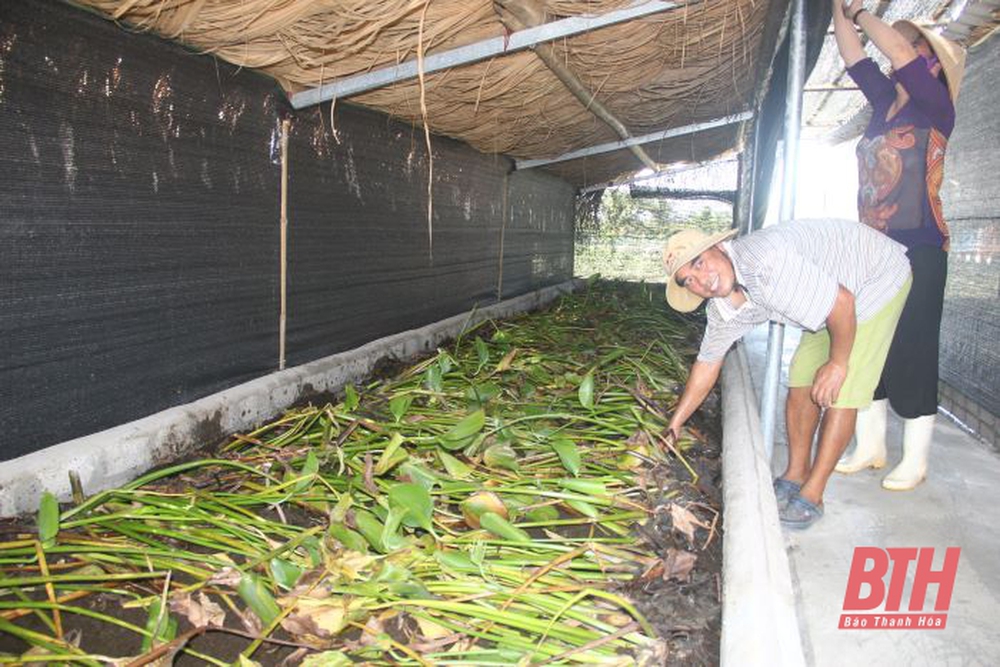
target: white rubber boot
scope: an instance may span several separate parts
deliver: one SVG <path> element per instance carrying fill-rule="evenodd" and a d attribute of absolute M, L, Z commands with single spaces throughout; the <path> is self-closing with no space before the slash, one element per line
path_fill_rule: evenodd
<path fill-rule="evenodd" d="M 920 484 L 926 477 L 928 453 L 933 434 L 935 415 L 928 415 L 912 419 L 904 419 L 903 459 L 883 480 L 882 485 L 886 490 L 902 491 L 911 490 Z"/>
<path fill-rule="evenodd" d="M 837 472 L 845 474 L 852 474 L 868 468 L 883 468 L 886 463 L 886 438 L 888 399 L 873 401 L 868 408 L 858 411 L 856 422 L 856 446 L 850 454 L 844 454 L 838 462 L 835 468 Z"/>

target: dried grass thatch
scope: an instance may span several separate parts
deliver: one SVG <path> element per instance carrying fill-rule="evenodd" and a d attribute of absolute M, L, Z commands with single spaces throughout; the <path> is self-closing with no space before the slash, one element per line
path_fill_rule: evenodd
<path fill-rule="evenodd" d="M 256 68 L 273 76 L 290 93 L 416 57 L 421 44 L 426 54 L 505 34 L 505 28 L 492 0 L 182 0 L 80 0 L 105 15 L 218 56 L 237 65 Z M 761 70 L 774 46 L 761 41 L 766 16 L 787 4 L 778 0 L 719 0 L 683 3 L 678 8 L 552 43 L 557 54 L 588 90 L 636 136 L 726 115 L 749 108 Z M 461 139 L 480 150 L 527 158 L 547 157 L 620 138 L 610 127 L 596 118 L 530 50 L 425 76 L 426 120 L 432 131 Z M 412 80 L 358 95 L 351 100 L 416 123 L 421 123 L 420 82 Z M 627 0 L 537 0 L 548 21 L 581 14 L 599 14 L 630 4 Z M 607 165 L 595 170 L 560 167 L 575 183 L 594 182 L 589 174 L 600 171 L 602 179 L 617 170 L 633 171 L 643 166 L 626 153 L 625 158 L 589 159 Z M 676 152 L 704 157 L 719 147 L 717 139 L 705 143 L 713 150 L 689 149 L 698 139 L 680 138 Z"/>

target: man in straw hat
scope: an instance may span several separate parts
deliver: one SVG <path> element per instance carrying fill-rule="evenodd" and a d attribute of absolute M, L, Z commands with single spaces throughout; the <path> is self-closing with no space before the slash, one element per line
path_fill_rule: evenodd
<path fill-rule="evenodd" d="M 822 499 L 828 479 L 854 431 L 857 410 L 870 404 L 910 283 L 910 270 L 903 246 L 857 222 L 842 220 L 814 220 L 780 224 L 734 240 L 735 230 L 712 235 L 689 229 L 670 236 L 662 254 L 667 275 L 667 302 L 676 310 L 689 313 L 707 299 L 707 326 L 699 352 L 669 426 L 675 438 L 690 415 L 700 406 L 719 376 L 724 356 L 735 341 L 758 324 L 771 320 L 806 329 L 790 366 L 786 418 L 790 456 L 785 473 L 774 482 L 782 523 L 793 528 L 807 528 L 824 514 Z M 815 458 L 811 443 L 823 417 Z"/>
<path fill-rule="evenodd" d="M 903 421 L 903 460 L 881 481 L 884 489 L 910 490 L 924 480 L 937 407 L 939 335 L 947 270 L 948 228 L 943 218 L 940 195 L 947 142 L 955 123 L 955 103 L 961 82 L 965 56 L 960 46 L 925 28 L 908 21 L 886 24 L 856 0 L 845 8 L 840 0 L 833 0 L 834 34 L 848 72 L 871 104 L 873 115 L 857 148 L 860 183 L 858 202 L 860 220 L 906 246 L 913 273 L 913 286 L 905 306 L 872 405 L 858 414 L 856 448 L 838 463 L 836 470 L 846 474 L 886 465 L 886 427 L 889 402 Z M 855 26 L 865 33 L 890 62 L 893 70 L 887 77 L 866 54 Z"/>

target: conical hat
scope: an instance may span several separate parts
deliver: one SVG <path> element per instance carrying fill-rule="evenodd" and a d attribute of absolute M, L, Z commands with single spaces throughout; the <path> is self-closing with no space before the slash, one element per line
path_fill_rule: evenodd
<path fill-rule="evenodd" d="M 964 49 L 957 43 L 942 36 L 928 28 L 907 20 L 900 20 L 893 24 L 893 28 L 907 27 L 917 31 L 926 41 L 942 66 L 947 82 L 951 99 L 953 103 L 957 100 L 964 71 L 966 54 Z"/>

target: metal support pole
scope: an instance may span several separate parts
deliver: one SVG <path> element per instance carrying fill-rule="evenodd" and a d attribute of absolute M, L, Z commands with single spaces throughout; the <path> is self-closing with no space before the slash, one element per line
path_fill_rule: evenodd
<path fill-rule="evenodd" d="M 740 236 L 752 232 L 753 211 L 755 194 L 755 165 L 757 158 L 757 151 L 759 132 L 759 117 L 755 117 L 748 130 L 749 137 L 744 137 L 745 144 L 739 158 L 738 182 L 737 189 L 738 195 L 734 213 L 734 225 L 739 231 Z"/>
<path fill-rule="evenodd" d="M 805 0 L 793 0 L 791 24 L 788 36 L 789 42 L 789 56 L 785 114 L 784 119 L 784 144 L 781 197 L 779 213 L 779 224 L 794 218 L 798 149 L 802 108 L 802 97 L 805 75 L 806 43 Z M 784 325 L 771 322 L 769 332 L 766 367 L 761 407 L 761 421 L 765 448 L 769 460 L 773 452 L 782 356 Z"/>

